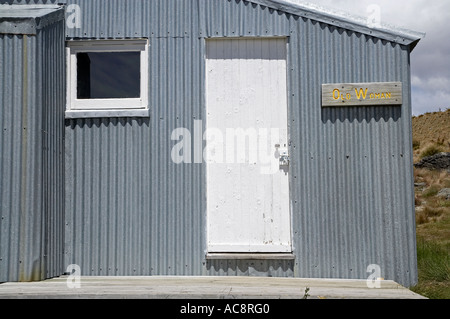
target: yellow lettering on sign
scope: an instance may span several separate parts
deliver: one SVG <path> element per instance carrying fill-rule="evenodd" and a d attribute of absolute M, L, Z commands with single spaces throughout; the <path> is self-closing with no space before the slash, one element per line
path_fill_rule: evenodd
<path fill-rule="evenodd" d="M 369 99 L 378 99 L 376 100 L 385 99 L 391 99 L 392 97 L 392 93 L 370 93 L 369 97 L 371 98 Z"/>
<path fill-rule="evenodd" d="M 322 107 L 345 106 L 385 105 L 402 105 L 402 98 L 401 94 L 402 86 L 402 82 L 375 82 L 373 83 L 346 83 L 322 84 Z"/>
<path fill-rule="evenodd" d="M 367 91 L 368 93 L 368 88 L 366 88 L 365 92 L 362 87 L 359 91 L 355 88 L 355 92 L 357 97 L 357 99 L 361 99 L 361 98 L 365 100 L 366 99 Z"/>
<path fill-rule="evenodd" d="M 339 89 L 335 89 L 334 91 L 333 89 L 333 98 L 334 100 L 338 100 L 340 97 L 340 93 Z"/>
<path fill-rule="evenodd" d="M 378 100 L 383 99 L 391 99 L 392 97 L 392 93 L 376 92 L 368 92 L 368 88 L 361 88 L 359 89 L 355 88 L 356 98 L 359 100 L 365 100 L 368 98 L 373 100 L 374 99 Z M 341 93 L 341 92 L 338 88 L 334 89 L 332 94 L 333 100 L 337 101 L 338 100 L 343 100 L 343 101 L 352 99 L 352 97 L 351 93 Z"/>

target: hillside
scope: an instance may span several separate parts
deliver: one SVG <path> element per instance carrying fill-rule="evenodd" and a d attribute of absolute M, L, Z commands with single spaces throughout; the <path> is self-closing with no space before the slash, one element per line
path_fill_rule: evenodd
<path fill-rule="evenodd" d="M 430 152 L 450 152 L 450 109 L 443 112 L 428 113 L 412 118 L 413 128 L 414 163 L 416 163 L 425 155 L 431 155 Z"/>
<path fill-rule="evenodd" d="M 450 175 L 449 170 L 430 170 L 422 168 L 414 168 L 417 235 L 419 277 L 419 285 L 413 288 L 414 291 L 429 298 L 436 299 L 450 299 L 450 200 L 447 195 L 442 196 L 442 192 L 450 188 Z M 413 130 L 414 162 L 419 162 L 422 158 L 442 152 L 450 152 L 450 109 L 443 112 L 429 113 L 413 118 Z"/>

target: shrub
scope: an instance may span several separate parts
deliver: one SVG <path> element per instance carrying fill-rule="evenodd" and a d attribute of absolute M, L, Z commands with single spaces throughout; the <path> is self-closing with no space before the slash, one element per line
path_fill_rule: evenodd
<path fill-rule="evenodd" d="M 419 199 L 417 195 L 415 197 L 415 206 L 420 206 L 422 203 L 423 202 Z"/>
<path fill-rule="evenodd" d="M 445 181 L 444 179 L 444 187 L 446 188 L 450 188 L 450 179 L 446 179 Z"/>
<path fill-rule="evenodd" d="M 438 154 L 442 152 L 442 149 L 434 145 L 433 145 L 431 146 L 430 146 L 423 151 L 421 155 L 421 158 L 424 158 L 432 156 Z"/>
<path fill-rule="evenodd" d="M 419 225 L 438 220 L 444 213 L 445 212 L 443 208 L 435 208 L 427 206 L 425 208 L 416 213 L 416 221 L 417 225 Z"/>
<path fill-rule="evenodd" d="M 414 150 L 418 150 L 420 147 L 420 141 L 416 140 L 415 138 L 413 141 L 413 148 Z"/>
<path fill-rule="evenodd" d="M 439 193 L 440 189 L 440 187 L 436 185 L 433 185 L 431 186 L 425 190 L 424 191 L 422 195 L 427 198 L 427 197 L 431 197 L 437 195 Z"/>

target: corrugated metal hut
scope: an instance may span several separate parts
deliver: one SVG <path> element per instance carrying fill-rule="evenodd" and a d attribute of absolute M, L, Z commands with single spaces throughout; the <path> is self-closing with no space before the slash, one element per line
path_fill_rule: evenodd
<path fill-rule="evenodd" d="M 23 56 L 23 36 L 1 31 L 1 79 L 15 79 L 14 90 L 2 85 L 1 194 L 2 214 L 7 220 L 24 213 L 7 205 L 13 199 L 23 204 L 35 200 L 28 192 L 16 196 L 12 189 L 28 182 L 21 171 L 30 164 L 46 167 L 42 162 L 24 162 L 21 155 L 26 148 L 17 134 L 8 139 L 6 114 L 19 111 L 27 94 L 57 101 L 54 110 L 33 108 L 35 116 L 54 116 L 49 123 L 38 118 L 29 120 L 57 127 L 64 125 L 65 159 L 53 164 L 65 172 L 46 171 L 56 184 L 64 177 L 65 185 L 51 192 L 34 180 L 26 189 L 49 197 L 65 195 L 63 205 L 54 198 L 54 218 L 40 219 L 41 210 L 28 212 L 41 224 L 34 233 L 1 218 L 0 280 L 44 279 L 59 274 L 51 272 L 25 278 L 4 269 L 25 267 L 30 275 L 33 259 L 21 259 L 19 251 L 37 253 L 36 240 L 17 245 L 19 240 L 28 236 L 43 236 L 45 227 L 51 227 L 51 251 L 64 259 L 56 268 L 62 273 L 69 264 L 79 264 L 83 275 L 236 275 L 366 279 L 372 274 L 369 265 L 379 265 L 380 276 L 410 286 L 417 282 L 416 246 L 412 154 L 410 53 L 423 35 L 413 32 L 369 24 L 356 18 L 336 15 L 313 7 L 272 0 L 145 0 L 123 1 L 91 0 L 43 1 L 0 1 L 25 6 L 42 2 L 47 9 L 58 3 L 66 10 L 65 40 L 59 36 L 65 26 L 50 24 L 56 34 L 50 38 L 56 42 L 50 61 L 38 54 L 46 63 Z M 38 90 L 45 86 L 45 94 L 19 91 L 26 79 L 15 76 L 25 62 L 35 66 L 33 79 L 26 80 Z M 58 115 L 62 92 L 65 98 L 65 120 Z M 39 139 L 46 136 L 37 128 L 30 138 Z M 10 161 L 9 153 L 15 146 L 18 160 Z M 21 165 L 14 176 L 8 165 Z M 32 41 L 44 38 L 45 31 L 39 31 Z M 61 59 L 59 46 L 65 45 L 66 55 Z"/>

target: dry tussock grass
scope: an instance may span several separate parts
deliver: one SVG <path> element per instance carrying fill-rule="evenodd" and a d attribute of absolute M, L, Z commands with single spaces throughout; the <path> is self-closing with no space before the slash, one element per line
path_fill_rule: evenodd
<path fill-rule="evenodd" d="M 450 109 L 445 110 L 447 111 L 433 113 L 429 113 L 421 115 L 412 119 L 413 131 L 414 162 L 417 162 L 428 153 L 439 152 L 450 152 Z"/>
<path fill-rule="evenodd" d="M 416 221 L 418 225 L 426 223 L 441 221 L 444 218 L 450 218 L 450 201 L 437 197 L 438 192 L 444 188 L 450 188 L 450 174 L 446 171 L 432 171 L 425 169 L 415 169 L 414 176 L 416 185 L 421 185 L 416 187 L 415 204 L 416 202 Z"/>

